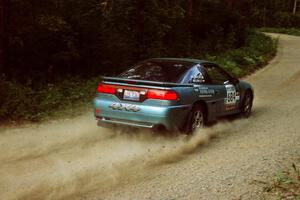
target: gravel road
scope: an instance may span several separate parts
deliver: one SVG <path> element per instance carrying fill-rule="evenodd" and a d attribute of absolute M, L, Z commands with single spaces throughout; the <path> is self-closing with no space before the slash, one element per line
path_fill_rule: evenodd
<path fill-rule="evenodd" d="M 135 132 L 131 130 L 113 131 L 97 127 L 92 115 L 90 114 L 76 118 L 14 128 L 0 127 L 0 199 L 151 199 L 227 199 L 268 199 L 267 195 L 262 191 L 263 186 L 260 182 L 271 178 L 275 172 L 290 165 L 292 161 L 300 159 L 300 37 L 273 34 L 274 37 L 279 37 L 279 47 L 277 56 L 270 63 L 267 67 L 246 78 L 254 87 L 255 93 L 255 98 L 253 114 L 249 119 L 237 119 L 229 122 L 223 121 L 214 126 L 201 131 L 191 137 L 155 135 L 147 132 Z"/>

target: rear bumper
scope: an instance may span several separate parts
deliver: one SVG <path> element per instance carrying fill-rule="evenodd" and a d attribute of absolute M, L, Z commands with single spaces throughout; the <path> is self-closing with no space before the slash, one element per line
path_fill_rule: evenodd
<path fill-rule="evenodd" d="M 145 105 L 138 103 L 133 102 L 125 103 L 126 106 L 135 106 L 135 108 L 138 108 L 138 111 L 133 111 L 129 109 L 114 109 L 110 106 L 115 103 L 122 104 L 121 102 L 115 102 L 104 99 L 94 98 L 94 113 L 95 117 L 98 121 L 98 125 L 103 126 L 117 125 L 134 126 L 132 127 L 149 128 L 163 127 L 167 130 L 172 131 L 182 128 L 185 122 L 187 116 L 191 108 L 191 105 L 165 106 L 155 106 Z"/>

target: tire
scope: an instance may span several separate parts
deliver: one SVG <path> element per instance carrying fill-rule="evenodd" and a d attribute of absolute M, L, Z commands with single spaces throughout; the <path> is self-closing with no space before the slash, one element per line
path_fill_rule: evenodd
<path fill-rule="evenodd" d="M 250 91 L 246 91 L 243 101 L 241 108 L 241 116 L 245 118 L 246 118 L 250 117 L 253 103 L 253 97 L 251 92 Z"/>
<path fill-rule="evenodd" d="M 188 117 L 186 124 L 185 129 L 183 132 L 186 134 L 193 134 L 195 131 L 200 129 L 204 127 L 206 122 L 206 113 L 204 108 L 205 107 L 200 104 L 195 104 L 192 109 Z"/>

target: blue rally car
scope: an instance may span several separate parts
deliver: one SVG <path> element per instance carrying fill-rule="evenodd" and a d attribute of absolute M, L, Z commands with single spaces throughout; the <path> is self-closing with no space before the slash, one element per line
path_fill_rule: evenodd
<path fill-rule="evenodd" d="M 229 115 L 240 113 L 243 117 L 249 117 L 251 111 L 253 99 L 253 90 L 250 84 L 233 77 L 217 65 L 213 63 L 201 60 L 192 59 L 170 58 L 156 58 L 146 60 L 137 64 L 123 73 L 116 77 L 104 77 L 98 87 L 96 96 L 94 100 L 94 114 L 99 126 L 123 125 L 130 126 L 172 131 L 179 131 L 185 133 L 192 133 L 197 129 L 202 127 L 208 122 L 214 120 L 219 117 Z"/>

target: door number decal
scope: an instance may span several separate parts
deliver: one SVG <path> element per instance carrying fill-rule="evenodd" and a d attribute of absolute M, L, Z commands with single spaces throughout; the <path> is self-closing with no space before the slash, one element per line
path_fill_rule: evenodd
<path fill-rule="evenodd" d="M 235 109 L 237 105 L 237 101 L 239 101 L 239 94 L 236 90 L 235 86 L 231 84 L 227 85 L 225 85 L 227 96 L 224 100 L 225 108 L 226 110 L 230 110 Z"/>

